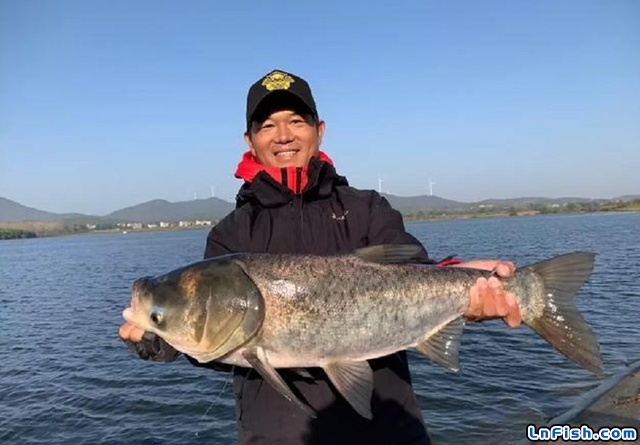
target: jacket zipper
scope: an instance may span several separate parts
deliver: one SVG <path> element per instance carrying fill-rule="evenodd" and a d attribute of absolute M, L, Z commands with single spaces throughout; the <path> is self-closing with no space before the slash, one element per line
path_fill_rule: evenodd
<path fill-rule="evenodd" d="M 295 187 L 297 191 L 296 194 L 300 202 L 299 207 L 300 220 L 299 218 L 300 230 L 301 244 L 306 250 L 304 232 L 304 215 L 303 211 L 304 199 L 302 193 L 301 187 L 302 177 L 302 173 L 303 169 L 299 166 L 296 170 L 296 185 Z"/>
<path fill-rule="evenodd" d="M 302 167 L 297 167 L 296 170 L 296 174 L 295 193 L 297 194 L 301 194 L 302 192 L 301 188 L 302 176 Z"/>

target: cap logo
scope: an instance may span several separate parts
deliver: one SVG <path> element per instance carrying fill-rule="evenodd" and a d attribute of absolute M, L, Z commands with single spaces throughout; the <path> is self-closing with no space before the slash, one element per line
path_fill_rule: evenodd
<path fill-rule="evenodd" d="M 266 76 L 261 84 L 269 91 L 280 90 L 285 90 L 289 89 L 291 83 L 294 83 L 295 81 L 292 77 L 285 73 L 277 71 L 274 71 Z"/>

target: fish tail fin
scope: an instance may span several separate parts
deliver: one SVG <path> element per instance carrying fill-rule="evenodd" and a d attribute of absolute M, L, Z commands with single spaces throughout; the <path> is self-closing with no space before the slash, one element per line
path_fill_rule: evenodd
<path fill-rule="evenodd" d="M 531 319 L 522 319 L 525 323 L 556 349 L 574 362 L 599 376 L 603 375 L 599 344 L 593 332 L 576 307 L 574 300 L 575 295 L 593 272 L 595 253 L 578 252 L 559 256 L 533 264 L 524 268 L 534 272 L 541 278 L 544 284 L 545 304 L 541 316 Z"/>

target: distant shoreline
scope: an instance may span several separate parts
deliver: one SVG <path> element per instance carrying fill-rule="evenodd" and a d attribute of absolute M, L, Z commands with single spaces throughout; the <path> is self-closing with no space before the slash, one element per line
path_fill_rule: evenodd
<path fill-rule="evenodd" d="M 81 233 L 84 234 L 116 234 L 120 233 L 123 234 L 163 232 L 185 231 L 196 230 L 209 230 L 214 227 L 213 224 L 212 226 L 200 227 L 185 227 L 155 228 L 129 229 L 115 229 L 95 230 Z"/>
<path fill-rule="evenodd" d="M 102 234 L 116 234 L 168 232 L 191 230 L 209 230 L 215 226 L 168 227 L 164 228 L 159 227 L 149 228 L 122 228 L 87 230 L 49 230 L 38 233 L 40 227 L 55 223 L 40 222 L 32 221 L 33 222 L 7 223 L 0 222 L 0 232 L 30 233 L 29 236 L 0 237 L 0 241 L 9 239 L 32 238 L 45 238 L 67 236 Z M 640 212 L 640 204 L 629 208 L 621 209 L 603 210 L 586 212 L 582 211 L 571 212 L 567 211 L 550 212 L 530 211 L 506 212 L 468 212 L 456 214 L 424 215 L 402 214 L 404 222 L 441 221 L 498 218 L 509 218 L 562 215 L 582 215 L 607 213 L 612 214 Z M 10 228 L 5 228 L 8 224 Z"/>
<path fill-rule="evenodd" d="M 0 228 L 0 240 L 19 239 L 36 238 L 37 236 L 35 232 L 20 229 L 10 228 Z"/>
<path fill-rule="evenodd" d="M 521 212 L 517 214 L 510 214 L 506 212 L 486 213 L 482 214 L 478 213 L 456 214 L 450 214 L 439 216 L 430 216 L 418 218 L 416 217 L 408 217 L 403 214 L 403 220 L 406 222 L 440 221 L 458 220 L 465 219 L 476 219 L 499 218 L 511 218 L 547 215 L 532 211 L 530 212 Z M 604 212 L 576 212 L 572 213 L 561 213 L 564 214 L 579 214 L 602 213 Z"/>
<path fill-rule="evenodd" d="M 640 212 L 640 208 L 636 209 L 614 210 L 607 210 L 584 212 L 577 211 L 575 212 L 548 212 L 526 211 L 519 212 L 515 214 L 507 212 L 485 213 L 450 214 L 439 216 L 428 216 L 420 218 L 403 216 L 403 221 L 408 222 L 435 221 L 440 221 L 477 219 L 500 218 L 510 218 L 544 216 L 580 215 L 599 214 L 611 214 L 634 213 Z"/>

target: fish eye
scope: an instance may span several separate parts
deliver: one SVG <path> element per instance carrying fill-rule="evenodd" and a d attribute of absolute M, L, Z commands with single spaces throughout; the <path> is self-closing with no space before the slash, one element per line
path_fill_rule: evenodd
<path fill-rule="evenodd" d="M 150 317 L 154 324 L 158 325 L 158 324 L 162 323 L 163 319 L 163 314 L 160 312 L 155 312 L 155 311 L 151 313 Z"/>

